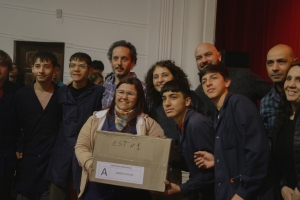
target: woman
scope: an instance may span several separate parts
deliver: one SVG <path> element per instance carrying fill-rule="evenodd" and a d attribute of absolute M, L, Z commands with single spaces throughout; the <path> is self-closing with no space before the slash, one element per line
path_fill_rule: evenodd
<path fill-rule="evenodd" d="M 277 121 L 278 127 L 276 133 L 274 137 L 274 149 L 277 161 L 282 174 L 282 178 L 280 184 L 282 189 L 281 190 L 282 197 L 285 199 L 300 199 L 300 157 L 299 144 L 300 140 L 299 138 L 300 134 L 299 129 L 300 131 L 300 107 L 298 106 L 300 101 L 300 62 L 294 62 L 288 72 L 284 85 L 284 93 L 281 98 L 279 116 L 278 114 Z"/>
<path fill-rule="evenodd" d="M 81 130 L 79 134 L 75 150 L 76 155 L 79 162 L 82 167 L 82 175 L 79 198 L 81 195 L 83 200 L 91 199 L 113 199 L 111 200 L 120 199 L 149 199 L 150 197 L 147 191 L 143 190 L 133 189 L 91 182 L 87 182 L 88 175 L 91 175 L 92 169 L 92 154 L 95 140 L 96 130 L 101 130 L 117 132 L 121 132 L 139 135 L 159 136 L 161 137 L 165 136 L 161 128 L 154 120 L 149 117 L 144 117 L 146 106 L 142 84 L 136 77 L 127 77 L 120 81 L 116 87 L 115 94 L 111 105 L 108 109 L 96 112 L 91 116 Z"/>

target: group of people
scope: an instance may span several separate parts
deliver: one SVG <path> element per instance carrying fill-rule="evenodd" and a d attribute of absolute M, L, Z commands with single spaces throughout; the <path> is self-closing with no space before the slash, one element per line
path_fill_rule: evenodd
<path fill-rule="evenodd" d="M 8 54 L 0 49 L 0 195 L 6 199 L 11 199 L 11 184 L 17 192 L 17 200 L 32 200 L 40 199 L 63 200 L 70 199 L 70 187 L 77 191 L 78 198 L 83 200 L 154 199 L 219 199 L 300 199 L 300 170 L 298 126 L 300 120 L 298 104 L 300 100 L 300 64 L 289 46 L 281 44 L 272 47 L 267 55 L 266 67 L 269 75 L 274 84 L 267 82 L 247 69 L 227 68 L 221 65 L 221 55 L 213 44 L 206 43 L 200 44 L 195 51 L 195 57 L 198 70 L 200 83 L 195 91 L 190 90 L 189 80 L 184 71 L 171 60 L 158 61 L 151 66 L 143 80 L 137 78 L 131 70 L 137 63 L 137 50 L 130 42 L 122 40 L 113 43 L 107 53 L 113 72 L 105 79 L 104 86 L 98 85 L 90 79 L 94 71 L 91 57 L 85 53 L 79 52 L 72 55 L 69 60 L 70 75 L 73 80 L 68 84 L 60 87 L 52 81 L 53 75 L 59 70 L 57 58 L 50 52 L 39 52 L 34 55 L 31 68 L 35 79 L 30 85 L 21 87 L 7 79 L 8 75 L 12 68 L 12 61 Z M 165 181 L 166 189 L 163 193 L 97 183 L 89 181 L 93 168 L 93 152 L 97 130 L 101 130 L 174 139 L 170 179 Z M 182 182 L 182 171 L 190 172 L 187 182 Z"/>

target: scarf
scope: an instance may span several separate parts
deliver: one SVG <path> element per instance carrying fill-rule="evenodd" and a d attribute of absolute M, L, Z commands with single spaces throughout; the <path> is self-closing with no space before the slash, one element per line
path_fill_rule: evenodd
<path fill-rule="evenodd" d="M 134 110 L 126 111 L 121 110 L 115 105 L 114 111 L 115 117 L 115 125 L 117 129 L 118 130 L 120 131 L 124 129 L 124 128 L 127 124 L 127 120 L 129 116 L 133 111 Z"/>

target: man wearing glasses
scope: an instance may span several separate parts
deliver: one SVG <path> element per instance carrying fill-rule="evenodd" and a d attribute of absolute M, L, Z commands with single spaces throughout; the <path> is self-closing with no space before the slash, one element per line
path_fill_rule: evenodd
<path fill-rule="evenodd" d="M 136 48 L 131 43 L 124 40 L 120 40 L 115 42 L 111 45 L 107 54 L 109 60 L 113 71 L 112 75 L 107 77 L 104 84 L 105 90 L 104 96 L 102 100 L 102 108 L 106 108 L 109 107 L 114 96 L 116 86 L 119 82 L 119 81 L 128 76 L 132 76 L 136 77 L 136 74 L 134 72 L 130 72 L 132 68 L 136 65 L 137 59 L 137 55 Z M 144 82 L 141 81 L 144 90 L 145 96 L 146 98 L 146 88 Z M 149 102 L 146 103 L 149 104 Z"/>
<path fill-rule="evenodd" d="M 101 103 L 104 91 L 104 87 L 96 85 L 88 80 L 88 76 L 93 72 L 91 56 L 80 52 L 72 55 L 70 58 L 69 68 L 72 81 L 69 85 L 63 86 L 60 88 L 58 101 L 62 109 L 62 126 L 59 132 L 51 157 L 47 174 L 47 179 L 51 182 L 50 193 L 50 199 L 55 200 L 65 200 L 69 199 L 70 189 L 70 183 L 73 182 L 73 188 L 78 191 L 80 187 L 81 175 L 82 170 L 78 163 L 75 153 L 74 148 L 81 128 L 94 111 L 100 110 L 102 106 Z"/>

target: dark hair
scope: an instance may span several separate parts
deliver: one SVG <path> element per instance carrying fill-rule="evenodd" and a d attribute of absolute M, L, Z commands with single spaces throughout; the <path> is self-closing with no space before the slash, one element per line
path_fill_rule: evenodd
<path fill-rule="evenodd" d="M 278 126 L 276 129 L 278 129 L 283 126 L 284 123 L 292 116 L 294 111 L 291 104 L 287 99 L 286 95 L 284 90 L 281 92 L 279 92 L 280 98 L 279 111 L 278 115 L 276 119 Z M 296 66 L 300 67 L 300 62 L 298 61 L 296 61 L 292 63 L 290 68 L 289 69 L 288 68 L 287 75 L 291 68 L 292 68 Z M 298 105 L 297 107 L 299 107 Z"/>
<path fill-rule="evenodd" d="M 163 94 L 163 93 L 171 91 L 172 92 L 181 92 L 183 94 L 184 98 L 191 97 L 191 91 L 189 85 L 183 83 L 182 81 L 178 80 L 172 80 L 170 81 L 166 83 L 165 83 L 160 92 L 162 96 Z"/>
<path fill-rule="evenodd" d="M 132 120 L 142 113 L 147 113 L 147 109 L 145 97 L 142 84 L 141 83 L 139 79 L 135 77 L 126 77 L 123 79 L 117 84 L 115 92 L 119 87 L 120 85 L 125 84 L 129 84 L 134 85 L 137 92 L 137 101 L 136 105 L 133 109 L 133 111 L 127 120 L 127 124 L 130 124 Z M 115 104 L 116 95 L 116 91 L 110 106 L 107 114 L 109 117 L 113 116 L 116 103 Z"/>
<path fill-rule="evenodd" d="M 152 65 L 150 69 L 148 71 L 145 77 L 145 81 L 147 94 L 150 99 L 151 103 L 154 105 L 160 105 L 162 102 L 161 94 L 155 88 L 153 84 L 153 73 L 157 66 L 158 67 L 162 67 L 166 68 L 170 71 L 174 78 L 174 80 L 180 80 L 182 83 L 183 84 L 190 86 L 187 76 L 181 68 L 175 65 L 175 62 L 171 60 L 161 60 L 163 61 L 159 61 Z"/>
<path fill-rule="evenodd" d="M 12 69 L 12 62 L 11 58 L 7 53 L 2 50 L 0 50 L 0 62 L 4 63 L 8 68 L 9 73 Z"/>
<path fill-rule="evenodd" d="M 35 63 L 37 59 L 40 59 L 41 62 L 48 61 L 50 60 L 53 66 L 54 67 L 58 67 L 58 61 L 56 56 L 50 52 L 44 51 L 40 51 L 42 52 L 38 52 L 32 57 L 31 61 L 31 65 L 32 67 Z"/>
<path fill-rule="evenodd" d="M 20 86 L 22 87 L 25 86 L 25 75 L 23 71 L 17 64 L 13 62 L 12 65 L 13 66 L 15 65 L 17 67 L 18 73 L 16 83 Z"/>
<path fill-rule="evenodd" d="M 104 79 L 102 74 L 101 74 L 98 72 L 94 72 L 89 76 L 89 80 L 94 83 L 98 78 L 100 78 Z"/>
<path fill-rule="evenodd" d="M 137 60 L 137 54 L 135 46 L 131 44 L 131 43 L 124 40 L 119 40 L 121 41 L 117 41 L 113 43 L 110 47 L 108 51 L 107 56 L 110 62 L 112 59 L 112 53 L 114 49 L 115 48 L 120 46 L 128 48 L 130 51 L 131 60 L 136 64 Z"/>
<path fill-rule="evenodd" d="M 93 60 L 92 63 L 92 68 L 99 70 L 104 70 L 104 63 L 103 65 L 102 61 L 98 60 Z"/>
<path fill-rule="evenodd" d="M 74 54 L 70 57 L 69 61 L 71 62 L 72 60 L 85 61 L 88 66 L 91 67 L 92 67 L 92 61 L 91 57 L 87 54 L 82 52 L 78 52 Z"/>
<path fill-rule="evenodd" d="M 215 65 L 209 64 L 209 65 L 200 71 L 200 82 L 202 82 L 202 80 L 203 76 L 209 73 L 217 73 L 221 74 L 224 80 L 229 79 L 229 76 L 227 68 L 221 65 Z"/>

